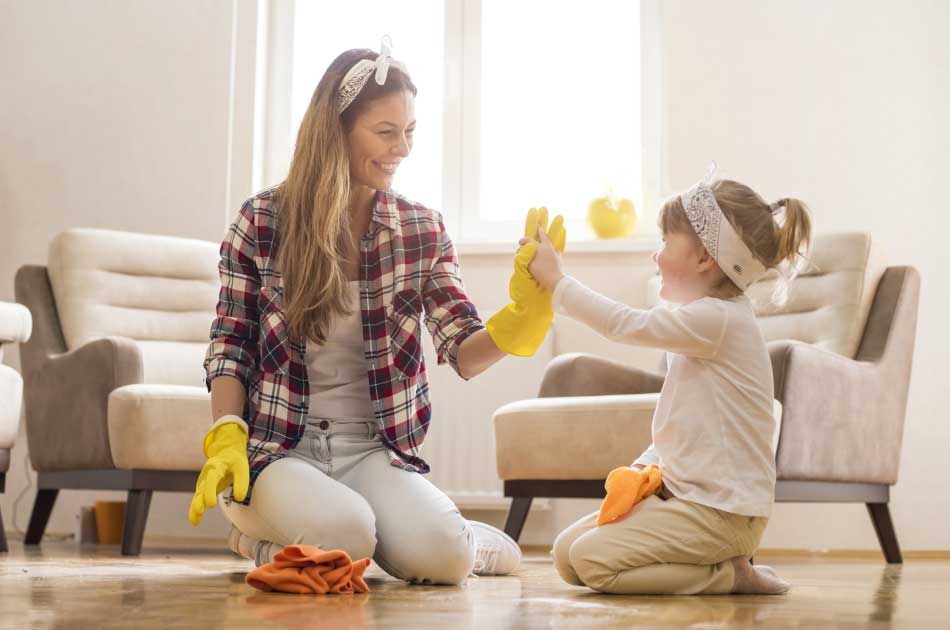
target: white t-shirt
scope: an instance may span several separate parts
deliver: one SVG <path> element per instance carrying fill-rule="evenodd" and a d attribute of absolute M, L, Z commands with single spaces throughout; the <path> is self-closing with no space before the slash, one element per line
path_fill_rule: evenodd
<path fill-rule="evenodd" d="M 361 312 L 359 306 L 359 281 L 349 281 L 348 288 L 352 311 L 350 315 L 334 319 L 330 324 L 325 344 L 319 345 L 308 341 L 305 358 L 308 374 L 310 393 L 308 416 L 312 418 L 342 419 L 347 418 L 370 419 L 374 417 L 369 388 L 367 361 L 364 356 Z"/>
<path fill-rule="evenodd" d="M 659 466 L 667 488 L 679 498 L 734 513 L 752 516 L 769 516 L 774 498 L 775 468 L 772 440 L 776 425 L 773 413 L 773 377 L 769 355 L 749 300 L 743 296 L 729 301 L 707 297 L 681 306 L 639 310 L 614 301 L 590 289 L 568 275 L 557 284 L 553 296 L 554 310 L 586 324 L 609 340 L 664 349 L 673 354 L 652 423 L 653 444 L 633 463 Z"/>

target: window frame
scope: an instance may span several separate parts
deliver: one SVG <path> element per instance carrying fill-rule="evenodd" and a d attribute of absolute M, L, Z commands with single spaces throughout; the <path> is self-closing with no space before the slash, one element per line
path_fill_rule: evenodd
<path fill-rule="evenodd" d="M 521 230 L 520 221 L 484 221 L 479 217 L 481 109 L 481 0 L 445 0 L 442 199 L 436 209 L 443 213 L 447 228 L 458 244 L 506 242 Z M 293 150 L 295 130 L 291 129 L 291 86 L 293 67 L 294 0 L 258 0 L 256 53 L 254 67 L 255 102 L 252 189 L 256 190 L 280 181 L 288 169 Z M 655 209 L 659 201 L 662 177 L 661 114 L 662 93 L 661 0 L 640 0 L 641 126 L 641 197 L 635 200 L 639 217 L 637 237 L 653 238 L 656 234 Z M 436 200 L 420 200 L 423 204 L 434 204 Z M 578 239 L 587 240 L 583 234 Z"/>

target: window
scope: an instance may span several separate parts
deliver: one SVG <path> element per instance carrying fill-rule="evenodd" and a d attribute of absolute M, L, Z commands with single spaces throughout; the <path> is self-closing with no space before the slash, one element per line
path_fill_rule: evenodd
<path fill-rule="evenodd" d="M 514 217 L 516 233 L 525 209 L 535 205 L 547 205 L 551 210 L 563 214 L 573 235 L 585 234 L 586 209 L 591 199 L 613 192 L 640 200 L 640 121 L 639 4 L 625 0 L 602 0 L 556 4 L 539 0 L 481 0 L 480 144 L 465 154 L 478 157 L 478 170 L 463 162 L 463 172 L 477 172 L 480 180 L 471 187 L 478 192 L 463 215 L 462 233 L 488 239 L 493 232 L 511 233 L 510 223 Z"/>
<path fill-rule="evenodd" d="M 290 59 L 290 97 L 271 92 L 268 107 L 286 108 L 283 152 L 271 150 L 272 174 L 282 178 L 300 119 L 322 74 L 334 57 L 346 48 L 365 47 L 377 50 L 383 33 L 392 36 L 394 57 L 406 64 L 419 91 L 416 101 L 417 131 L 413 153 L 398 171 L 393 188 L 412 199 L 442 211 L 456 241 L 511 241 L 518 237 L 526 209 L 541 204 L 565 216 L 573 241 L 591 237 L 585 219 L 588 202 L 609 192 L 634 199 L 639 211 L 646 197 L 642 181 L 641 44 L 641 6 L 629 0 L 592 0 L 582 3 L 552 3 L 539 0 L 415 0 L 411 3 L 373 0 L 345 3 L 327 3 L 298 0 L 284 14 L 286 39 L 272 34 L 268 54 Z M 280 89 L 281 82 L 270 81 L 272 92 Z"/>

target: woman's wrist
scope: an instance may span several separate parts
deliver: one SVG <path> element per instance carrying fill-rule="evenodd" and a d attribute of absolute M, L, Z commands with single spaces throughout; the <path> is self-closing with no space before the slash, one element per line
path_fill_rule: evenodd
<path fill-rule="evenodd" d="M 249 432 L 247 423 L 240 416 L 233 414 L 225 414 L 216 419 L 209 432 L 224 424 L 233 423 L 237 424 L 243 428 L 245 432 Z"/>

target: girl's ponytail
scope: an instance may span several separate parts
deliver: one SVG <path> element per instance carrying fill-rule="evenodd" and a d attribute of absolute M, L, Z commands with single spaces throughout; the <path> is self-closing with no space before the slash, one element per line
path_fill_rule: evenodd
<path fill-rule="evenodd" d="M 784 198 L 770 205 L 770 209 L 774 214 L 784 208 L 784 217 L 777 231 L 777 245 L 775 257 L 771 266 L 776 266 L 787 261 L 795 270 L 800 270 L 806 261 L 805 254 L 811 239 L 811 222 L 808 209 L 805 203 L 797 199 L 791 198 Z"/>

